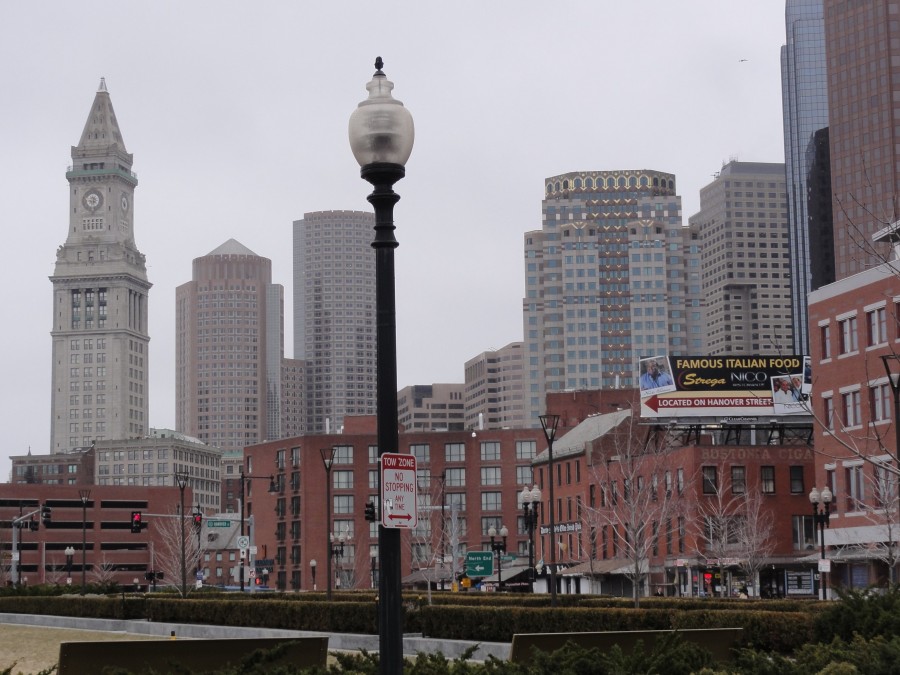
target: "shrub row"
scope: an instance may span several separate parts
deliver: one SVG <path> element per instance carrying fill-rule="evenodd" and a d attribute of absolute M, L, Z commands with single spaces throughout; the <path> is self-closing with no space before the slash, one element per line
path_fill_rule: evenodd
<path fill-rule="evenodd" d="M 807 611 L 796 612 L 763 610 L 754 603 L 746 603 L 740 608 L 715 609 L 703 604 L 699 610 L 675 606 L 648 606 L 637 609 L 626 607 L 538 607 L 510 606 L 507 600 L 452 605 L 446 604 L 420 605 L 417 599 L 406 599 L 404 630 L 440 639 L 510 642 L 515 633 L 675 629 L 686 628 L 740 627 L 744 630 L 743 645 L 778 653 L 789 653 L 813 639 L 814 626 Z M 40 596 L 0 597 L 0 612 L 47 614 L 93 618 L 144 619 L 153 621 L 373 634 L 377 632 L 377 613 L 374 598 L 363 602 L 344 599 L 340 602 L 304 601 L 269 595 L 248 600 L 236 594 L 183 599 L 158 594 L 149 596 Z"/>

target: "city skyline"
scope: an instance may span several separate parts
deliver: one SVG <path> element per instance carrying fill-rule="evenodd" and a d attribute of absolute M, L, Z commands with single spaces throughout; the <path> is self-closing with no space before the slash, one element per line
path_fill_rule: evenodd
<path fill-rule="evenodd" d="M 65 180 L 68 149 L 75 144 L 101 77 L 105 76 L 140 184 L 136 238 L 153 284 L 149 327 L 152 355 L 149 427 L 174 427 L 174 288 L 188 276 L 192 258 L 232 237 L 273 262 L 273 281 L 289 287 L 291 223 L 309 210 L 366 209 L 367 185 L 360 179 L 347 142 L 346 125 L 380 54 L 397 97 L 411 110 L 419 132 L 406 177 L 397 187 L 399 386 L 462 380 L 465 360 L 522 338 L 521 303 L 524 291 L 522 233 L 539 228 L 544 178 L 568 171 L 653 168 L 676 175 L 686 218 L 697 210 L 700 189 L 729 158 L 751 161 L 782 161 L 779 49 L 784 42 L 784 2 L 760 3 L 750 15 L 721 2 L 698 2 L 677 8 L 666 2 L 611 9 L 580 1 L 567 9 L 604 34 L 603 40 L 573 40 L 564 31 L 546 32 L 546 7 L 533 3 L 491 7 L 464 3 L 449 10 L 410 6 L 402 17 L 389 7 L 377 32 L 360 3 L 358 20 L 333 8 L 277 8 L 247 16 L 233 3 L 180 7 L 178 23 L 165 10 L 90 2 L 77 8 L 10 7 L 0 46 L 9 63 L 30 54 L 23 66 L 0 74 L 0 82 L 12 95 L 0 128 L 10 161 L 1 171 L 15 198 L 6 203 L 15 258 L 4 270 L 4 279 L 20 288 L 13 305 L 20 319 L 2 340 L 12 362 L 2 396 L 6 408 L 25 422 L 15 427 L 0 458 L 0 474 L 9 473 L 9 454 L 42 453 L 49 449 L 50 311 L 53 252 L 65 239 L 67 194 Z M 74 34 L 90 34 L 103 27 L 105 40 L 85 41 L 65 59 L 50 56 Z M 446 27 L 438 36 L 425 28 L 437 21 Z M 600 30 L 612 24 L 632 27 L 621 31 Z M 534 82 L 552 83 L 536 96 Z M 341 41 L 328 40 L 340 24 Z"/>

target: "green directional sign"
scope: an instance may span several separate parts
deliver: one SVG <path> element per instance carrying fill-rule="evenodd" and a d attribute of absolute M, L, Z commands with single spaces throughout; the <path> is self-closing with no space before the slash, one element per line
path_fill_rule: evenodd
<path fill-rule="evenodd" d="M 491 576 L 494 571 L 493 553 L 489 551 L 469 551 L 466 557 L 466 575 L 469 577 L 482 577 Z"/>
<path fill-rule="evenodd" d="M 231 526 L 232 521 L 228 520 L 207 520 L 207 527 L 212 528 L 226 528 Z"/>

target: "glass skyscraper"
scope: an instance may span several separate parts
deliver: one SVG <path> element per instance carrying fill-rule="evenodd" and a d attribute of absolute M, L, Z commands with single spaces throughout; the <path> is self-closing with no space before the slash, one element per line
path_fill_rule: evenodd
<path fill-rule="evenodd" d="M 815 219 L 810 217 L 810 199 L 815 199 L 820 191 L 809 192 L 810 171 L 817 167 L 827 166 L 827 143 L 816 143 L 816 133 L 828 126 L 828 98 L 823 11 L 823 0 L 786 0 L 786 42 L 781 51 L 783 118 L 785 153 L 785 175 L 787 185 L 791 275 L 791 301 L 793 312 L 793 352 L 800 354 L 808 353 L 808 326 L 807 295 L 817 286 L 832 281 L 827 271 L 824 279 L 813 279 L 811 269 L 811 242 L 831 240 L 830 209 L 812 208 Z M 815 246 L 815 256 L 834 257 L 829 247 Z M 811 239 L 810 232 L 818 233 Z"/>

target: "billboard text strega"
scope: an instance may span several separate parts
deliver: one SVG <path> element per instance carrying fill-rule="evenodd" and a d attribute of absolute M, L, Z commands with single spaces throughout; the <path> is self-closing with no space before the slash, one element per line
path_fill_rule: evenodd
<path fill-rule="evenodd" d="M 812 386 L 812 376 L 809 357 L 799 355 L 710 356 L 670 356 L 664 354 L 641 359 L 639 376 L 643 417 L 726 416 L 746 415 L 752 416 L 810 414 L 809 397 Z"/>

